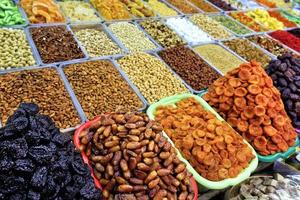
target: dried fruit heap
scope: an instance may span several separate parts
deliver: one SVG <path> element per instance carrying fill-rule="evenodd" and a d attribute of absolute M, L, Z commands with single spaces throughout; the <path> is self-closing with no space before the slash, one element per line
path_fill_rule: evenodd
<path fill-rule="evenodd" d="M 243 142 L 243 138 L 237 133 L 224 121 L 223 122 L 217 119 L 213 113 L 204 109 L 200 103 L 193 98 L 186 98 L 176 103 L 176 107 L 172 106 L 162 106 L 157 109 L 155 115 L 156 115 L 155 119 L 159 121 L 162 125 L 164 130 L 172 140 L 177 148 L 181 151 L 183 157 L 187 159 L 197 172 L 201 174 L 201 176 L 212 181 L 219 181 L 228 178 L 235 178 L 245 168 L 246 168 L 254 157 L 250 147 L 245 143 Z"/>
<path fill-rule="evenodd" d="M 99 190 L 95 188 L 94 183 L 88 168 L 84 163 L 79 153 L 74 151 L 74 147 L 68 135 L 63 135 L 48 116 L 38 114 L 39 110 L 38 106 L 34 104 L 27 104 L 23 103 L 9 119 L 5 127 L 0 129 L 0 199 L 16 199 L 20 200 L 27 199 L 31 199 L 35 200 L 42 199 L 91 199 L 96 200 L 101 199 L 101 194 Z"/>
<path fill-rule="evenodd" d="M 108 115 L 101 115 L 99 119 L 92 124 L 90 128 L 83 130 L 79 135 L 81 143 L 80 149 L 86 153 L 94 169 L 95 176 L 99 179 L 104 189 L 102 194 L 105 198 L 118 200 L 127 199 L 134 200 L 138 199 L 143 200 L 159 200 L 166 199 L 191 200 L 194 196 L 194 192 L 191 186 L 190 181 L 191 174 L 187 172 L 185 164 L 178 159 L 175 150 L 167 140 L 162 135 L 162 129 L 156 122 L 150 121 L 146 115 L 141 113 L 130 113 L 122 114 L 112 113 Z"/>
<path fill-rule="evenodd" d="M 237 68 L 229 72 L 224 76 L 215 81 L 204 97 L 207 102 L 218 111 L 224 119 L 234 128 L 248 141 L 252 144 L 259 154 L 264 155 L 269 155 L 278 152 L 285 152 L 290 146 L 294 145 L 295 139 L 297 135 L 291 124 L 291 122 L 286 113 L 278 90 L 273 85 L 272 79 L 268 76 L 259 63 L 255 62 L 241 64 L 238 68 Z"/>

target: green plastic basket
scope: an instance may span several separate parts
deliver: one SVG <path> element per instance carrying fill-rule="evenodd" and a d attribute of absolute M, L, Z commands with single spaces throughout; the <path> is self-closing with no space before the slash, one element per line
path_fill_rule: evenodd
<path fill-rule="evenodd" d="M 299 146 L 299 141 L 298 136 L 297 138 L 294 145 L 287 150 L 286 152 L 280 153 L 276 153 L 271 155 L 265 156 L 261 155 L 257 153 L 256 153 L 259 160 L 259 161 L 264 162 L 273 162 L 278 159 L 280 158 L 285 159 L 287 158 L 295 152 L 297 147 Z M 199 97 L 201 97 L 207 92 L 203 92 L 203 93 L 198 94 Z"/>
<path fill-rule="evenodd" d="M 251 173 L 254 172 L 258 165 L 258 160 L 257 156 L 252 160 L 248 167 L 241 172 L 238 176 L 234 178 L 230 178 L 220 181 L 211 181 L 207 179 L 202 177 L 189 163 L 181 154 L 178 150 L 178 149 L 175 148 L 180 159 L 181 160 L 187 165 L 187 168 L 193 175 L 198 184 L 206 188 L 211 189 L 223 189 L 237 184 L 245 180 L 249 177 L 250 177 Z M 207 110 L 211 111 L 219 120 L 224 121 L 213 108 L 210 107 L 201 97 L 191 94 L 181 94 L 179 95 L 171 96 L 163 99 L 153 104 L 148 108 L 147 113 L 150 119 L 154 120 L 155 118 L 155 112 L 158 106 L 174 105 L 177 102 L 181 100 L 189 97 L 193 97 Z M 163 133 L 170 143 L 175 147 L 174 143 L 172 141 L 168 136 L 166 133 Z M 255 150 L 252 147 L 248 142 L 244 140 L 244 141 L 251 149 L 256 156 Z"/>

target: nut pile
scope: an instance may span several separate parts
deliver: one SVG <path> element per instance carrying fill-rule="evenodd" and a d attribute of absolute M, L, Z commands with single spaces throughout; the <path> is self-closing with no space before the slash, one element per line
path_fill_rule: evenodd
<path fill-rule="evenodd" d="M 254 62 L 241 64 L 239 67 L 229 72 L 223 77 L 215 81 L 203 98 L 238 132 L 249 142 L 251 143 L 258 153 L 264 156 L 287 151 L 289 147 L 294 145 L 297 134 L 292 126 L 291 121 L 288 117 L 286 112 L 278 90 L 273 85 L 273 81 L 266 73 L 259 63 L 252 61 Z"/>
<path fill-rule="evenodd" d="M 59 7 L 55 2 L 54 0 L 20 0 L 20 4 L 26 13 L 28 18 L 30 22 L 34 24 L 45 23 L 61 23 L 65 22 L 65 19 L 59 8 Z"/>
<path fill-rule="evenodd" d="M 8 69 L 12 67 L 19 67 L 32 66 L 36 64 L 31 48 L 27 40 L 25 32 L 23 30 L 6 28 L 1 28 L 0 31 L 0 39 L 1 43 L 0 54 L 0 70 L 3 69 Z"/>
<path fill-rule="evenodd" d="M 220 40 L 224 39 L 228 39 L 233 36 L 230 32 L 229 32 L 217 21 L 203 14 L 199 14 L 201 13 L 193 15 L 190 19 L 193 22 L 203 30 L 209 34 L 211 36 L 216 39 Z"/>
<path fill-rule="evenodd" d="M 140 24 L 149 35 L 154 39 L 161 45 L 164 47 L 168 47 L 185 44 L 185 43 L 175 32 L 162 22 L 161 21 L 153 20 L 149 20 L 145 21 L 142 21 Z"/>
<path fill-rule="evenodd" d="M 164 3 L 159 0 L 149 0 L 148 3 L 151 8 L 160 15 L 163 16 L 176 16 L 177 14 L 177 12 L 168 6 Z"/>
<path fill-rule="evenodd" d="M 81 150 L 85 152 L 91 162 L 95 175 L 100 181 L 103 188 L 103 197 L 109 199 L 115 199 L 119 200 L 126 199 L 160 200 L 165 199 L 192 200 L 194 196 L 194 192 L 190 182 L 191 175 L 187 170 L 185 164 L 176 156 L 176 151 L 162 134 L 162 127 L 157 123 L 151 120 L 143 113 L 114 113 L 106 115 L 101 115 L 99 120 L 92 124 L 92 128 L 89 128 L 80 133 Z"/>
<path fill-rule="evenodd" d="M 203 11 L 207 13 L 210 13 L 219 12 L 219 10 L 205 1 L 206 0 L 188 0 L 191 2 L 196 6 L 202 10 Z"/>
<path fill-rule="evenodd" d="M 283 46 L 281 43 L 269 37 L 261 35 L 257 35 L 255 36 L 251 36 L 246 39 L 250 40 L 252 42 L 256 43 L 256 44 L 265 49 L 276 56 L 279 56 L 285 53 L 291 53 L 291 51 Z"/>
<path fill-rule="evenodd" d="M 129 55 L 122 58 L 118 61 L 122 69 L 133 83 L 138 88 L 141 93 L 147 100 L 150 104 L 154 103 L 159 100 L 166 97 L 181 93 L 187 93 L 188 91 L 184 84 L 165 66 L 163 62 L 156 57 L 145 53 L 137 53 L 135 54 Z"/>
<path fill-rule="evenodd" d="M 78 64 L 71 64 L 64 68 L 64 71 L 80 103 L 88 119 L 92 119 L 96 116 L 104 113 L 116 111 L 131 111 L 139 109 L 143 106 L 142 102 L 140 101 L 138 97 L 128 84 L 121 76 L 117 70 L 110 61 L 101 60 L 97 61 L 91 61 Z"/>
<path fill-rule="evenodd" d="M 109 24 L 109 29 L 111 30 L 113 34 L 117 36 L 117 37 L 130 52 L 136 52 L 141 51 L 152 50 L 156 48 L 156 47 L 146 36 L 138 27 L 131 23 L 127 22 L 118 22 L 110 25 Z"/>
<path fill-rule="evenodd" d="M 25 19 L 24 19 L 19 11 L 18 7 L 15 5 L 13 0 L 1 0 L 0 9 L 0 26 L 6 26 L 17 25 L 21 25 L 25 24 Z"/>
<path fill-rule="evenodd" d="M 60 2 L 58 3 L 60 7 L 65 14 L 70 20 L 72 22 L 100 22 L 101 20 L 95 13 L 95 12 L 91 6 L 88 2 L 85 2 L 76 0 L 72 0 L 70 1 Z"/>
<path fill-rule="evenodd" d="M 224 26 L 233 32 L 238 35 L 243 35 L 248 34 L 253 32 L 242 25 L 237 22 L 238 21 L 233 20 L 228 17 L 224 15 L 220 15 L 218 16 L 213 17 L 213 19 L 219 22 Z"/>
<path fill-rule="evenodd" d="M 221 76 L 194 52 L 190 49 L 186 47 L 182 46 L 177 46 L 161 51 L 159 54 L 162 59 L 178 74 L 181 78 L 195 90 L 203 90 L 213 83 L 216 79 Z"/>
<path fill-rule="evenodd" d="M 281 30 L 285 28 L 283 23 L 275 18 L 270 16 L 268 12 L 268 11 L 261 9 L 257 9 L 246 12 L 245 14 L 253 19 L 257 22 L 263 25 L 269 30 Z"/>
<path fill-rule="evenodd" d="M 193 5 L 191 4 L 186 0 L 167 0 L 167 2 L 168 2 L 179 9 L 182 12 L 186 14 L 197 13 L 198 11 L 195 7 L 191 6 Z"/>
<path fill-rule="evenodd" d="M 221 71 L 224 74 L 233 69 L 237 66 L 243 63 L 242 62 L 238 57 L 237 57 L 219 45 L 213 44 L 206 44 L 208 45 L 203 45 L 194 47 L 194 50 L 197 52 L 206 60 Z"/>
<path fill-rule="evenodd" d="M 112 55 L 118 54 L 122 53 L 122 51 L 114 41 L 112 41 L 104 31 L 100 29 L 94 28 L 85 28 L 87 29 L 83 29 L 75 30 L 75 34 L 81 44 L 86 50 L 89 56 L 92 57 L 98 57 Z"/>
<path fill-rule="evenodd" d="M 239 175 L 249 164 L 254 157 L 252 150 L 247 144 L 243 142 L 243 138 L 237 133 L 224 121 L 218 120 L 212 112 L 205 110 L 195 98 L 191 97 L 179 101 L 175 103 L 175 107 L 171 106 L 160 106 L 156 111 L 155 118 L 162 126 L 164 131 L 171 139 L 182 154 L 184 158 L 188 160 L 195 170 L 203 177 L 212 181 L 220 181 L 229 178 L 233 178 Z"/>
<path fill-rule="evenodd" d="M 1 153 L 0 160 L 0 170 L 1 174 L 0 183 L 0 193 L 1 199 L 14 199 L 18 200 L 25 199 L 71 199 L 78 200 L 82 199 L 97 200 L 102 198 L 101 192 L 95 186 L 88 167 L 83 161 L 79 152 L 74 151 L 74 146 L 69 135 L 60 132 L 49 116 L 39 114 L 39 109 L 37 105 L 30 103 L 22 103 L 13 115 L 9 117 L 9 121 L 5 127 L 0 129 L 0 140 L 1 144 L 0 149 Z"/>
<path fill-rule="evenodd" d="M 286 110 L 291 119 L 293 123 L 294 127 L 300 129 L 300 71 L 300 60 L 292 57 L 289 53 L 282 56 L 279 56 L 277 60 L 271 62 L 268 66 L 266 71 L 273 81 L 275 85 L 281 93 L 281 97 L 285 105 Z"/>
<path fill-rule="evenodd" d="M 77 113 L 64 86 L 63 82 L 60 79 L 55 69 L 46 68 L 48 69 L 40 69 L 16 72 L 0 75 L 0 86 L 1 90 L 0 95 L 0 111 L 1 123 L 5 124 L 9 116 L 13 114 L 21 102 L 32 102 L 38 104 L 41 109 L 41 113 L 50 116 L 55 122 L 58 127 L 65 128 L 73 127 L 80 123 Z"/>
<path fill-rule="evenodd" d="M 229 15 L 240 22 L 241 23 L 253 30 L 257 32 L 266 31 L 268 31 L 266 30 L 268 29 L 254 21 L 251 17 L 249 17 L 242 12 L 230 12 Z"/>
<path fill-rule="evenodd" d="M 223 0 L 207 0 L 212 3 L 216 6 L 220 8 L 225 11 L 229 11 L 236 10 L 235 8 L 230 5 L 230 4 Z"/>
<path fill-rule="evenodd" d="M 279 174 L 274 174 L 274 178 L 271 176 L 261 176 L 253 177 L 241 184 L 239 188 L 239 194 L 233 198 L 231 198 L 231 200 L 235 200 L 258 199 L 296 199 L 300 197 L 299 189 L 297 184 L 293 181 L 291 179 L 285 178 Z"/>
<path fill-rule="evenodd" d="M 91 3 L 106 20 L 113 20 L 130 19 L 131 17 L 125 5 L 119 0 L 90 0 Z"/>
<path fill-rule="evenodd" d="M 120 0 L 121 2 L 125 4 L 130 12 L 130 13 L 139 18 L 150 17 L 154 17 L 155 15 L 155 13 L 151 9 L 146 6 L 142 0 Z"/>
<path fill-rule="evenodd" d="M 223 43 L 233 51 L 240 55 L 243 58 L 248 61 L 255 60 L 261 63 L 263 67 L 265 67 L 267 66 L 271 59 L 267 54 L 252 44 L 251 43 L 251 42 L 245 39 L 236 39 L 224 42 Z"/>
<path fill-rule="evenodd" d="M 75 39 L 73 37 L 72 33 L 64 26 L 47 26 L 49 27 L 30 28 L 31 35 L 43 62 L 45 64 L 58 62 L 71 60 L 76 59 L 84 58 L 85 56 L 81 50 Z"/>
<path fill-rule="evenodd" d="M 166 20 L 166 24 L 174 30 L 183 38 L 188 42 L 192 44 L 195 44 L 207 42 L 211 42 L 212 40 L 205 32 L 200 29 L 190 21 L 185 18 L 169 18 Z"/>

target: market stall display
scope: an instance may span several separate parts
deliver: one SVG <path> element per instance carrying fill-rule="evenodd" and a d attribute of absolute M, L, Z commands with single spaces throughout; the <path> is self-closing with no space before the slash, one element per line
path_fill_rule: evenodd
<path fill-rule="evenodd" d="M 95 176 L 99 181 L 103 188 L 103 195 L 105 198 L 122 199 L 135 199 L 135 198 L 159 200 L 164 198 L 171 199 L 184 199 L 191 200 L 195 199 L 195 192 L 191 182 L 191 174 L 187 172 L 185 164 L 178 159 L 176 150 L 162 135 L 162 128 L 157 122 L 151 121 L 144 113 L 112 113 L 99 116 L 92 126 L 83 130 L 77 134 L 81 151 L 84 152 L 91 163 Z"/>
<path fill-rule="evenodd" d="M 10 116 L 7 125 L 0 129 L 0 148 L 1 154 L 0 158 L 1 184 L 1 189 L 0 196 L 4 199 L 66 199 L 84 199 L 97 200 L 102 198 L 101 192 L 95 186 L 88 167 L 83 161 L 79 152 L 75 151 L 70 136 L 62 134 L 53 122 L 49 116 L 39 114 L 39 107 L 35 104 L 25 103 L 21 103 L 17 110 Z"/>
<path fill-rule="evenodd" d="M 168 2 L 177 8 L 177 9 L 186 14 L 196 13 L 199 11 L 187 0 L 165 0 Z"/>
<path fill-rule="evenodd" d="M 163 2 L 159 0 L 149 0 L 148 3 L 149 6 L 156 12 L 160 15 L 163 16 L 176 16 L 178 13 L 173 9 Z"/>
<path fill-rule="evenodd" d="M 300 38 L 299 38 L 292 34 L 286 31 L 282 31 L 278 30 L 279 31 L 276 31 L 268 34 L 271 36 L 277 40 L 278 40 L 284 44 L 292 49 L 293 49 L 298 52 L 300 52 Z"/>
<path fill-rule="evenodd" d="M 223 77 L 215 81 L 203 98 L 238 132 L 248 141 L 250 142 L 258 153 L 265 156 L 274 154 L 278 152 L 284 152 L 294 145 L 297 135 L 286 112 L 278 90 L 273 85 L 272 79 L 268 76 L 259 63 L 255 62 L 245 63 L 237 68 L 229 72 Z"/>
<path fill-rule="evenodd" d="M 8 119 L 18 107 L 20 103 L 24 101 L 38 104 L 40 107 L 41 113 L 52 117 L 57 126 L 63 129 L 66 128 L 74 127 L 80 123 L 80 119 L 64 86 L 57 72 L 54 68 L 44 68 L 42 69 L 35 69 L 22 71 L 12 72 L 4 74 L 0 74 L 0 86 L 1 90 L 0 95 L 0 106 L 1 124 L 6 124 Z"/>
<path fill-rule="evenodd" d="M 109 112 L 118 111 L 127 111 L 141 109 L 145 106 L 131 87 L 124 79 L 116 68 L 111 61 L 107 60 L 95 60 L 93 61 L 85 61 L 81 63 L 68 64 L 63 66 L 64 74 L 65 72 L 66 77 L 74 91 L 88 119 L 92 119 L 98 115 Z"/>
<path fill-rule="evenodd" d="M 26 13 L 30 23 L 34 24 L 51 23 L 58 23 L 65 22 L 66 20 L 58 6 L 53 0 L 20 0 L 20 4 Z"/>
<path fill-rule="evenodd" d="M 240 12 L 230 12 L 229 15 L 240 22 L 241 23 L 253 30 L 257 32 L 262 32 L 267 30 L 267 28 L 260 24 L 256 22 L 250 17 L 245 14 L 246 13 Z"/>
<path fill-rule="evenodd" d="M 221 75 L 217 71 L 210 66 L 201 58 L 194 52 L 190 49 L 184 46 L 176 46 L 159 52 L 159 56 L 183 79 L 194 91 L 200 91 L 205 89 L 217 79 Z"/>
<path fill-rule="evenodd" d="M 210 2 L 221 9 L 225 11 L 229 11 L 236 10 L 235 8 L 230 5 L 230 3 L 225 2 L 227 1 L 221 0 L 207 0 Z"/>
<path fill-rule="evenodd" d="M 220 10 L 216 7 L 209 3 L 204 0 L 188 0 L 192 3 L 197 7 L 203 11 L 207 13 L 213 13 L 220 12 Z"/>
<path fill-rule="evenodd" d="M 25 25 L 26 21 L 22 16 L 19 9 L 18 8 L 14 3 L 13 0 L 2 0 L 0 6 L 0 26 L 4 26 L 21 25 Z"/>
<path fill-rule="evenodd" d="M 238 66 L 243 63 L 243 61 L 225 49 L 221 46 L 217 44 L 204 44 L 206 45 L 195 46 L 194 49 L 202 57 L 208 62 L 219 70 L 224 74 L 225 74 L 235 68 L 235 66 Z"/>
<path fill-rule="evenodd" d="M 91 3 L 95 8 L 101 15 L 104 19 L 109 20 L 117 20 L 128 19 L 132 18 L 132 17 L 124 4 L 119 0 L 90 0 Z"/>
<path fill-rule="evenodd" d="M 299 94 L 300 86 L 300 59 L 293 58 L 291 54 L 285 54 L 278 57 L 278 59 L 271 62 L 268 66 L 266 70 L 268 74 L 272 79 L 275 85 L 281 93 L 281 98 L 285 105 L 286 110 L 289 116 L 290 117 L 295 128 L 300 128 L 300 98 Z"/>

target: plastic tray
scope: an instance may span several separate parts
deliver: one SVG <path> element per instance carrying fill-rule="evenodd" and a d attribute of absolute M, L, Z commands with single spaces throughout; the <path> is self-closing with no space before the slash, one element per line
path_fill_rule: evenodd
<path fill-rule="evenodd" d="M 178 155 L 181 160 L 187 164 L 187 169 L 191 172 L 198 183 L 206 188 L 211 189 L 223 189 L 237 184 L 243 181 L 248 178 L 251 174 L 256 169 L 258 164 L 258 160 L 257 156 L 253 159 L 247 168 L 236 177 L 234 178 L 230 178 L 220 181 L 211 181 L 202 177 L 177 150 Z M 166 98 L 165 98 L 154 104 L 153 104 L 148 108 L 147 113 L 150 119 L 154 120 L 155 116 L 154 114 L 157 108 L 158 107 L 162 105 L 173 105 L 177 102 L 181 100 L 189 97 L 193 97 L 202 105 L 204 109 L 211 111 L 219 120 L 224 121 L 208 104 L 203 99 L 198 96 L 191 94 L 182 94 L 180 95 L 171 96 Z M 256 155 L 255 151 L 251 146 L 249 143 L 244 140 L 245 143 L 251 148 L 252 152 Z M 164 135 L 171 143 L 174 147 L 174 144 L 170 138 L 168 137 L 166 133 L 164 133 Z"/>
<path fill-rule="evenodd" d="M 78 149 L 80 149 L 80 143 L 79 136 L 81 132 L 85 130 L 90 128 L 90 126 L 97 122 L 100 118 L 99 116 L 92 120 L 87 122 L 78 128 L 75 133 L 73 139 L 75 146 Z M 85 164 L 86 163 L 88 165 L 95 183 L 96 187 L 102 190 L 102 187 L 100 183 L 94 174 L 93 169 L 89 160 L 85 152 L 81 152 L 82 157 Z M 198 198 L 198 189 L 197 184 L 194 178 L 192 176 L 190 180 L 194 191 L 194 193 L 195 195 L 193 200 L 197 200 Z"/>
<path fill-rule="evenodd" d="M 278 159 L 281 158 L 285 159 L 287 158 L 296 151 L 297 145 L 298 147 L 300 143 L 298 137 L 295 142 L 294 146 L 290 147 L 289 148 L 286 152 L 273 154 L 272 155 L 264 156 L 257 153 L 256 153 L 259 160 L 259 161 L 264 162 L 273 162 Z M 197 95 L 201 97 L 202 97 L 202 96 L 208 91 L 204 92 L 200 94 Z"/>

